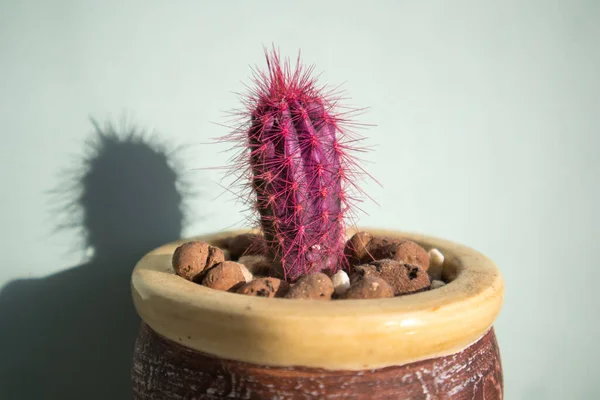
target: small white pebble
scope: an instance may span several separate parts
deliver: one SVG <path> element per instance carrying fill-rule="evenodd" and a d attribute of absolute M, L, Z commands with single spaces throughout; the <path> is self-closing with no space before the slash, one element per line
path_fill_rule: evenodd
<path fill-rule="evenodd" d="M 340 295 L 346 292 L 350 286 L 350 280 L 348 275 L 344 270 L 340 270 L 334 274 L 331 278 L 334 286 L 335 293 Z"/>
<path fill-rule="evenodd" d="M 434 248 L 429 251 L 428 253 L 430 260 L 429 269 L 427 271 L 432 280 L 440 280 L 442 276 L 442 272 L 444 260 L 444 256 L 439 250 Z"/>
<path fill-rule="evenodd" d="M 436 289 L 442 287 L 446 285 L 446 283 L 440 280 L 433 280 L 431 283 L 431 289 Z"/>
<path fill-rule="evenodd" d="M 240 268 L 246 282 L 247 283 L 253 280 L 253 275 L 244 264 L 240 264 Z"/>

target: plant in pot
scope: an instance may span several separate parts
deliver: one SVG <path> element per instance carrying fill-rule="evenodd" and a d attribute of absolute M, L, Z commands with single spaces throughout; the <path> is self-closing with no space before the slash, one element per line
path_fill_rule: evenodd
<path fill-rule="evenodd" d="M 492 325 L 501 308 L 504 282 L 496 266 L 484 255 L 465 246 L 438 238 L 390 230 L 359 229 L 348 223 L 357 189 L 356 177 L 364 172 L 353 155 L 357 138 L 348 134 L 347 114 L 336 111 L 337 101 L 311 78 L 312 69 L 303 69 L 299 62 L 293 68 L 274 51 L 267 54 L 267 71 L 255 73 L 255 86 L 245 101 L 247 123 L 228 136 L 243 149 L 232 165 L 235 171 L 244 171 L 249 192 L 242 197 L 252 199 L 259 225 L 254 229 L 218 233 L 167 244 L 146 254 L 135 267 L 131 280 L 134 304 L 143 321 L 135 347 L 132 371 L 133 390 L 135 399 L 330 399 L 501 399 L 504 386 L 499 352 Z"/>

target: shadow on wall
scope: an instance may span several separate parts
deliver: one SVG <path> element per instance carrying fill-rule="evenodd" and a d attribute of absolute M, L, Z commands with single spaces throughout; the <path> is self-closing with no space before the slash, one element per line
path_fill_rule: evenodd
<path fill-rule="evenodd" d="M 68 214 L 70 227 L 81 229 L 81 236 L 87 248 L 94 249 L 89 262 L 41 279 L 20 280 L 9 283 L 0 293 L 0 399 L 131 399 L 130 373 L 133 347 L 140 323 L 132 304 L 130 293 L 130 276 L 132 268 L 143 254 L 159 245 L 179 238 L 183 227 L 185 189 L 180 172 L 170 159 L 174 154 L 135 128 L 127 128 L 125 132 L 117 131 L 109 123 L 104 129 L 95 124 L 96 131 L 83 164 L 76 169 L 77 177 L 68 176 L 71 186 L 62 186 L 55 194 L 64 194 L 68 201 L 60 203 L 60 209 Z"/>

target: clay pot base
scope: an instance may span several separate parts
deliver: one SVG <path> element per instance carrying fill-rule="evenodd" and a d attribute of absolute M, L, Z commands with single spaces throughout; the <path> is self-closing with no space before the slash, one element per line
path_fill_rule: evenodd
<path fill-rule="evenodd" d="M 296 367 L 270 367 L 236 361 L 226 360 L 189 349 L 159 335 L 143 323 L 136 344 L 132 370 L 134 399 L 138 400 L 163 399 L 296 399 L 319 398 L 362 399 L 466 399 L 495 400 L 503 398 L 503 377 L 498 346 L 493 327 L 479 340 L 456 354 L 416 362 L 405 365 L 358 371 L 334 371 L 316 368 Z"/>

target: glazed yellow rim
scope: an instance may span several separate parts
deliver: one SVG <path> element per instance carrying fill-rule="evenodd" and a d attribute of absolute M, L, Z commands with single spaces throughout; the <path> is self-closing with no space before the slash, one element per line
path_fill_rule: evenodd
<path fill-rule="evenodd" d="M 159 334 L 189 348 L 223 358 L 269 366 L 298 366 L 340 370 L 363 370 L 398 365 L 456 353 L 478 340 L 489 330 L 500 311 L 503 300 L 504 282 L 499 270 L 489 258 L 471 248 L 445 240 L 419 234 L 371 229 L 361 229 L 376 235 L 404 238 L 415 241 L 427 249 L 438 248 L 445 256 L 444 277 L 451 282 L 439 289 L 394 298 L 334 301 L 276 299 L 248 296 L 214 290 L 187 281 L 175 275 L 171 266 L 171 257 L 176 247 L 186 241 L 171 243 L 154 250 L 142 258 L 133 270 L 131 283 L 133 300 L 138 313 L 144 322 Z M 193 239 L 215 244 L 222 239 L 248 230 L 201 236 Z"/>

